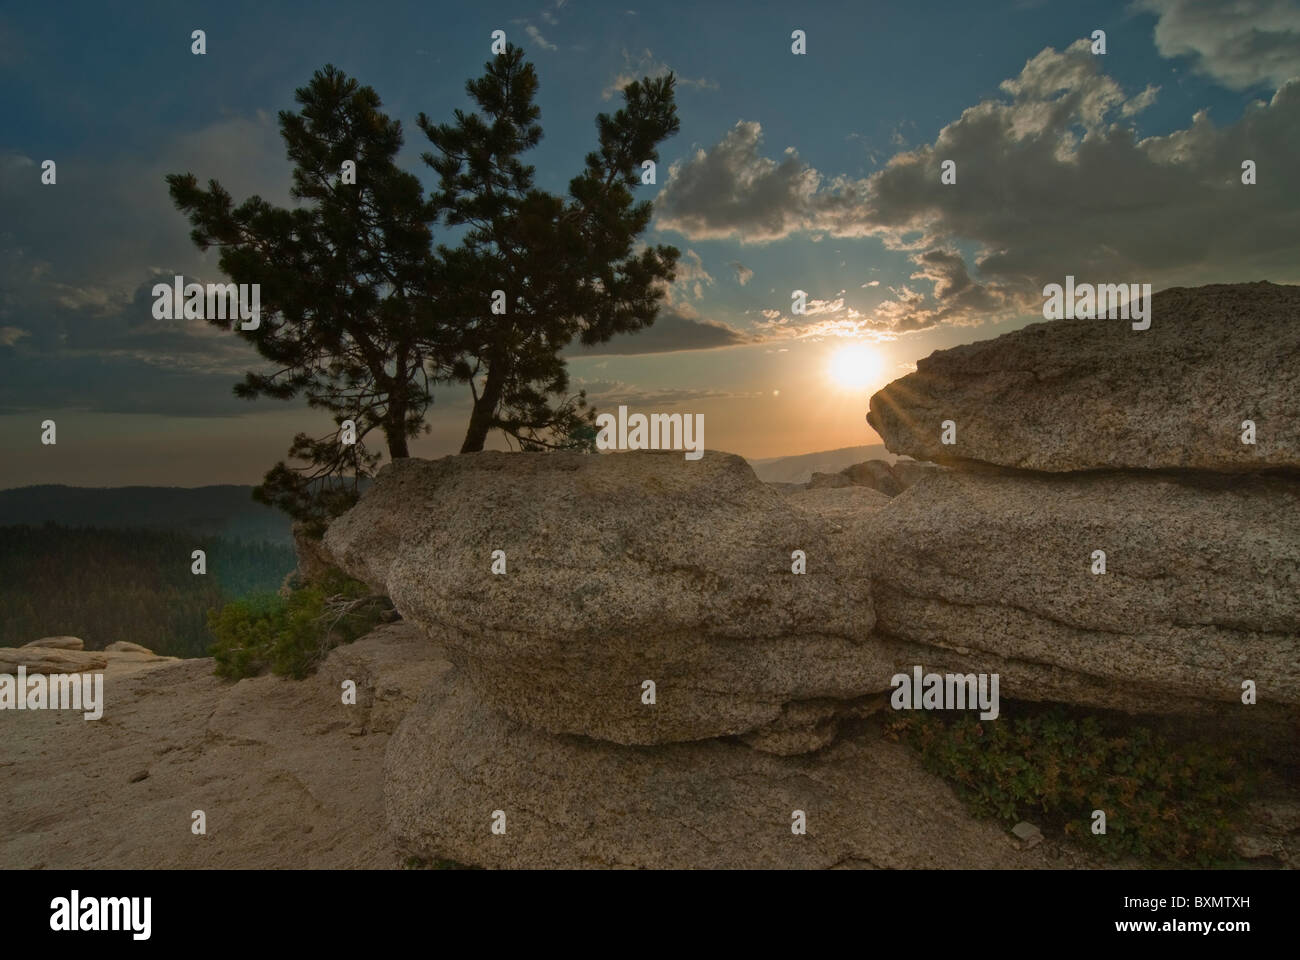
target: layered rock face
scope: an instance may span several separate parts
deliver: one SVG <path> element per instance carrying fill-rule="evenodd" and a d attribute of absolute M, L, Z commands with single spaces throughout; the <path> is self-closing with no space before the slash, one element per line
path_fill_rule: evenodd
<path fill-rule="evenodd" d="M 1255 679 L 1260 703 L 1300 706 L 1300 483 L 1273 477 L 1216 478 L 1122 473 L 1085 474 L 1072 478 L 953 470 L 933 478 L 874 514 L 868 530 L 873 542 L 872 576 L 879 631 L 948 651 L 995 657 L 1004 696 L 1154 712 L 1200 712 L 1212 701 L 1241 706 L 1242 680 Z M 1095 573 L 1095 550 L 1105 553 L 1105 573 Z"/>
<path fill-rule="evenodd" d="M 700 462 L 684 462 L 679 453 L 642 452 L 616 455 L 482 453 L 430 461 L 402 460 L 385 467 L 359 504 L 330 527 L 324 543 L 339 566 L 389 595 L 400 612 L 442 641 L 482 698 L 520 722 L 554 733 L 581 734 L 624 744 L 653 744 L 748 733 L 770 724 L 788 731 L 787 705 L 817 699 L 848 700 L 879 691 L 890 667 L 869 639 L 874 620 L 861 543 L 837 535 L 839 527 L 810 512 L 793 510 L 780 494 L 759 482 L 742 458 L 710 451 Z M 647 680 L 655 685 L 655 705 L 643 703 Z M 806 563 L 806 574 L 791 574 L 795 562 Z"/>
<path fill-rule="evenodd" d="M 906 750 L 875 735 L 843 736 L 844 725 L 886 708 L 889 677 L 917 660 L 915 646 L 874 636 L 863 524 L 890 499 L 864 486 L 793 491 L 788 498 L 759 482 L 740 458 L 712 452 L 696 463 L 656 452 L 609 455 L 484 453 L 388 466 L 355 508 L 332 525 L 325 538 L 331 561 L 388 593 L 409 622 L 419 625 L 456 668 L 437 677 L 396 728 L 385 762 L 385 801 L 390 832 L 404 853 L 495 867 L 795 867 L 1052 866 L 1052 857 L 1026 852 L 994 825 L 973 820 L 950 791 Z M 792 833 L 792 818 L 807 818 L 807 833 Z M 504 551 L 504 572 L 493 572 L 495 550 Z M 793 572 L 795 550 L 807 572 Z M 505 833 L 491 830 L 498 810 Z"/>
<path fill-rule="evenodd" d="M 1300 288 L 1245 284 L 1164 291 L 1153 298 L 1151 329 L 1142 332 L 1113 320 L 1055 321 L 933 355 L 873 397 L 869 417 L 891 450 L 955 465 L 894 499 L 871 523 L 871 577 L 880 633 L 950 651 L 940 659 L 1001 670 L 1005 695 L 1153 712 L 1207 713 L 1244 720 L 1294 720 L 1300 707 L 1300 537 L 1300 357 Z M 1256 684 L 1258 705 L 1242 704 L 1244 682 Z M 942 444 L 943 420 L 953 420 L 956 443 Z M 1243 420 L 1254 421 L 1256 444 L 1243 443 Z"/>
<path fill-rule="evenodd" d="M 918 362 L 916 371 L 888 385 L 871 398 L 868 421 L 892 452 L 940 463 L 981 462 L 1011 467 L 1056 472 L 1105 468 L 1249 471 L 1272 467 L 1300 468 L 1300 322 L 1300 287 L 1256 283 L 1168 289 L 1152 297 L 1150 329 L 1137 332 L 1123 319 L 1075 319 L 1038 323 L 997 338 L 940 351 Z M 1242 423 L 1250 419 L 1258 426 L 1255 445 L 1241 443 Z M 956 424 L 955 444 L 941 443 L 943 421 Z"/>
<path fill-rule="evenodd" d="M 1085 865 L 1076 854 L 1022 849 L 994 824 L 973 819 L 946 785 L 925 771 L 907 748 L 875 738 L 841 739 L 822 752 L 785 758 L 761 753 L 733 740 L 716 739 L 633 748 L 584 737 L 550 735 L 508 719 L 451 676 L 434 683 L 406 717 L 387 747 L 385 798 L 389 828 L 400 850 L 497 868 L 1037 868 Z M 797 810 L 806 817 L 807 834 L 794 835 L 790 826 Z M 505 833 L 492 833 L 493 812 L 500 811 Z"/>
<path fill-rule="evenodd" d="M 1259 730 L 1293 751 L 1300 706 L 1300 478 L 1278 403 L 1295 378 L 1271 353 L 1293 342 L 1291 329 L 1265 337 L 1294 290 L 1253 285 L 1159 294 L 1148 332 L 1114 324 L 1128 338 L 1174 328 L 1143 346 L 1096 322 L 1050 324 L 930 358 L 918 372 L 948 371 L 948 380 L 903 378 L 872 399 L 889 448 L 952 465 L 856 466 L 798 489 L 762 485 L 740 458 L 712 452 L 692 463 L 677 454 L 478 454 L 393 464 L 324 538 L 329 561 L 387 593 L 401 613 L 444 649 L 450 662 L 396 727 L 385 764 L 386 817 L 399 848 L 422 855 L 500 867 L 1002 866 L 1039 854 L 1009 846 L 999 829 L 971 821 L 945 788 L 870 728 L 898 672 L 998 674 L 1002 696 L 1212 721 L 1219 730 Z M 1143 406 L 1160 434 L 1138 433 L 1114 398 Z M 934 450 L 945 419 L 957 421 L 956 453 Z M 1244 454 L 1205 433 L 1222 415 Z M 1269 451 L 1241 444 L 1242 419 L 1253 419 Z M 1004 374 L 1022 368 L 1039 379 L 1033 404 L 1026 385 Z M 803 814 L 809 831 L 792 835 L 789 818 Z"/>

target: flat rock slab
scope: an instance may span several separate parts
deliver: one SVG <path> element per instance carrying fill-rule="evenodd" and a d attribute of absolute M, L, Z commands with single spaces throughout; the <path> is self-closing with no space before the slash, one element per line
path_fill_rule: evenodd
<path fill-rule="evenodd" d="M 116 641 L 106 645 L 104 649 L 108 652 L 131 653 L 153 656 L 156 655 L 153 650 L 140 644 L 124 641 Z"/>
<path fill-rule="evenodd" d="M 1046 845 L 1025 853 L 994 823 L 974 820 L 944 783 L 924 770 L 913 753 L 874 734 L 839 742 L 816 754 L 785 758 L 757 752 L 732 739 L 641 747 L 617 745 L 575 736 L 555 736 L 520 725 L 478 700 L 454 675 L 428 688 L 390 741 L 385 767 L 385 803 L 390 830 L 400 850 L 427 859 L 443 859 L 492 868 L 991 868 L 1079 866 L 1082 858 L 1071 853 L 1052 855 Z M 806 835 L 791 832 L 795 810 L 806 816 Z M 493 812 L 505 813 L 505 834 L 492 834 Z"/>
<path fill-rule="evenodd" d="M 106 671 L 104 717 L 86 722 L 79 711 L 0 711 L 0 869 L 391 869 L 401 865 L 386 832 L 383 804 L 383 757 L 396 712 L 450 665 L 415 627 L 393 624 L 332 652 L 317 676 L 299 682 L 269 675 L 232 682 L 214 677 L 212 659 L 189 659 L 121 675 Z M 358 705 L 342 704 L 340 679 L 357 682 Z M 206 812 L 207 835 L 191 834 L 192 811 Z"/>
<path fill-rule="evenodd" d="M 486 701 L 525 723 L 556 733 L 577 733 L 621 743 L 657 743 L 745 733 L 775 722 L 788 734 L 787 703 L 819 699 L 849 699 L 880 690 L 880 659 L 868 639 L 874 621 L 859 542 L 837 535 L 839 528 L 814 513 L 793 509 L 781 494 L 760 482 L 742 458 L 709 450 L 700 461 L 686 461 L 680 452 L 599 455 L 478 453 L 430 461 L 402 459 L 385 467 L 356 507 L 330 525 L 324 543 L 339 566 L 389 595 L 400 612 L 440 642 Z M 806 574 L 792 573 L 795 550 L 806 553 Z M 491 572 L 496 550 L 506 553 L 506 573 Z M 655 683 L 655 702 L 649 705 L 646 680 Z"/>
<path fill-rule="evenodd" d="M 67 674 L 100 671 L 107 667 L 109 658 L 103 652 L 87 652 L 72 648 L 51 648 L 29 645 L 19 648 L 0 648 L 0 673 L 15 674 L 20 665 L 29 674 Z"/>
<path fill-rule="evenodd" d="M 1126 319 L 1059 320 L 1035 324 L 990 340 L 939 351 L 918 362 L 916 371 L 889 384 L 871 398 L 867 419 L 891 451 L 945 464 L 979 461 L 1004 466 L 1056 472 L 1104 468 L 1189 468 L 1224 471 L 1300 466 L 1300 287 L 1258 283 L 1168 289 L 1153 296 L 1150 329 L 1137 332 Z M 941 424 L 948 419 L 956 423 L 956 444 L 941 444 Z M 1242 444 L 1242 423 L 1249 419 L 1256 424 L 1256 444 Z"/>
<path fill-rule="evenodd" d="M 76 650 L 83 650 L 85 644 L 81 638 L 70 636 L 52 636 L 38 639 L 23 645 L 25 647 L 35 647 L 51 649 Z"/>
<path fill-rule="evenodd" d="M 1001 673 L 1001 695 L 1154 712 L 1203 712 L 1216 703 L 1228 714 L 1264 718 L 1273 706 L 1294 717 L 1300 701 L 1300 481 L 1283 478 L 1097 474 L 1058 477 L 1030 474 L 1003 475 L 952 470 L 930 477 L 873 514 L 867 526 L 879 632 L 935 648 L 939 665 Z M 1241 705 L 1243 680 L 1256 681 L 1258 705 Z M 1092 573 L 1098 549 L 1105 552 L 1105 574 Z"/>

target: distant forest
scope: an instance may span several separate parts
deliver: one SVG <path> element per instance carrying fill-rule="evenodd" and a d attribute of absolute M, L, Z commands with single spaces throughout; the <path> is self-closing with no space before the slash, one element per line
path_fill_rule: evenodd
<path fill-rule="evenodd" d="M 250 486 L 221 485 L 192 488 L 168 487 L 139 487 L 100 488 L 42 485 L 0 490 L 0 525 L 55 523 L 67 527 L 86 527 L 182 531 L 195 535 L 292 545 L 289 519 L 284 513 L 254 501 Z"/>
<path fill-rule="evenodd" d="M 84 639 L 87 649 L 102 649 L 113 641 L 137 642 L 162 654 L 185 657 L 206 656 L 212 639 L 206 625 L 207 612 L 233 599 L 258 592 L 274 592 L 297 564 L 292 547 L 279 543 L 199 536 L 185 532 L 134 529 L 72 528 L 48 523 L 41 526 L 0 526 L 0 646 L 18 646 L 43 636 L 72 635 Z M 191 555 L 196 548 L 206 551 L 207 574 L 193 575 Z"/>

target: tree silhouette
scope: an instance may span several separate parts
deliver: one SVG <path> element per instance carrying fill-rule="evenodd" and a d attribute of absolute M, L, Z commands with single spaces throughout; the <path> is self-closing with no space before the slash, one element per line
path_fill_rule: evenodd
<path fill-rule="evenodd" d="M 191 173 L 167 176 L 172 201 L 193 225 L 191 237 L 201 250 L 220 247 L 219 268 L 237 283 L 260 284 L 262 317 L 256 330 L 237 329 L 275 369 L 248 373 L 234 390 L 241 397 L 304 398 L 331 413 L 336 429 L 323 436 L 296 435 L 285 460 L 270 469 L 254 496 L 306 522 L 312 534 L 353 503 L 383 454 L 366 448 L 366 438 L 378 430 L 392 459 L 408 456 L 408 440 L 421 433 L 435 382 L 454 380 L 469 384 L 474 400 L 462 452 L 479 451 L 492 430 L 500 429 L 524 449 L 594 449 L 594 415 L 583 392 L 571 396 L 562 350 L 576 338 L 588 346 L 652 324 L 680 252 L 669 246 L 636 248 L 637 238 L 649 225 L 652 204 L 632 199 L 645 161 L 658 161 L 657 145 L 678 130 L 672 76 L 628 84 L 621 110 L 597 116 L 597 146 L 563 198 L 537 189 L 521 155 L 541 141 L 536 72 L 511 45 L 466 89 L 483 114 L 455 111 L 453 125 L 435 125 L 422 112 L 417 121 L 435 148 L 423 158 L 440 175 L 439 189 L 426 198 L 420 181 L 394 163 L 403 141 L 401 125 L 384 114 L 377 93 L 329 64 L 295 93 L 300 112 L 280 112 L 279 124 L 293 168 L 293 209 L 280 208 L 255 195 L 238 206 L 215 179 L 203 190 Z M 432 225 L 441 222 L 460 237 L 459 246 L 433 245 Z M 355 423 L 356 443 L 343 444 L 341 426 Z M 355 163 L 355 184 L 341 175 L 348 161 Z M 209 322 L 228 330 L 233 320 L 209 318 Z"/>
<path fill-rule="evenodd" d="M 434 125 L 423 112 L 417 122 L 435 148 L 422 157 L 440 176 L 440 189 L 432 198 L 447 226 L 467 226 L 459 248 L 438 247 L 446 284 L 442 292 L 459 334 L 454 375 L 471 386 L 474 404 L 461 453 L 481 450 L 490 431 L 498 428 L 527 448 L 590 447 L 594 411 L 586 407 L 585 393 L 568 396 L 568 378 L 561 352 L 575 337 L 588 346 L 649 325 L 655 320 L 664 282 L 672 281 L 679 252 L 669 245 L 634 250 L 635 240 L 650 223 L 651 203 L 632 200 L 646 161 L 658 161 L 657 145 L 678 131 L 673 75 L 628 84 L 623 109 L 597 117 L 598 148 L 586 157 L 584 170 L 571 180 L 567 198 L 535 189 L 532 169 L 519 158 L 541 140 L 536 72 L 513 44 L 486 64 L 484 77 L 467 82 L 467 92 L 483 114 L 455 111 L 455 123 Z M 504 293 L 504 312 L 494 312 L 489 301 L 496 290 Z"/>
<path fill-rule="evenodd" d="M 192 174 L 167 176 L 172 200 L 193 224 L 192 238 L 199 248 L 220 247 L 219 267 L 237 283 L 260 284 L 262 318 L 257 330 L 239 330 L 276 369 L 269 373 L 248 372 L 234 390 L 241 397 L 306 398 L 310 406 L 329 410 L 337 428 L 325 437 L 296 436 L 289 454 L 305 466 L 275 465 L 254 496 L 279 506 L 296 518 L 319 523 L 354 502 L 359 481 L 371 473 L 381 454 L 366 450 L 366 436 L 378 429 L 392 458 L 408 457 L 408 439 L 421 432 L 432 381 L 445 375 L 453 358 L 437 351 L 452 338 L 440 330 L 437 293 L 440 265 L 432 253 L 430 225 L 437 217 L 416 177 L 399 169 L 393 161 L 403 141 L 401 124 L 382 113 L 377 93 L 328 64 L 295 94 L 301 111 L 279 113 L 279 126 L 294 168 L 291 194 L 299 206 L 284 210 L 255 195 L 235 208 L 229 193 L 214 179 L 203 191 Z M 356 425 L 356 444 L 343 444 L 338 427 L 347 419 Z M 344 161 L 355 163 L 355 183 L 342 182 Z M 209 318 L 211 323 L 229 330 L 231 321 Z"/>

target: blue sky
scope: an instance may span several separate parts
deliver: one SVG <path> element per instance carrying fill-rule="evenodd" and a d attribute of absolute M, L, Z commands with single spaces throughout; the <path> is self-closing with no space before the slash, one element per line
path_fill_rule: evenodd
<path fill-rule="evenodd" d="M 1065 276 L 1166 286 L 1221 281 L 1300 280 L 1300 194 L 1293 182 L 1300 146 L 1300 53 L 1300 6 L 1293 2 L 987 3 L 597 3 L 539 0 L 527 4 L 315 3 L 307 9 L 264 3 L 61 4 L 58 9 L 14 4 L 0 13 L 0 80 L 7 92 L 0 146 L 0 442 L 8 451 L 0 487 L 47 481 L 80 484 L 253 482 L 317 416 L 299 405 L 235 400 L 229 386 L 258 358 L 231 335 L 183 323 L 164 329 L 149 320 L 147 288 L 157 273 L 216 280 L 215 254 L 199 255 L 161 177 L 184 170 L 220 180 L 240 200 L 253 192 L 287 205 L 289 169 L 273 118 L 327 61 L 375 88 L 407 132 L 404 166 L 432 185 L 415 114 L 441 120 L 466 103 L 464 81 L 481 73 L 493 30 L 504 30 L 538 68 L 544 141 L 532 154 L 540 187 L 562 192 L 594 142 L 594 116 L 617 108 L 621 81 L 675 71 L 682 131 L 662 148 L 651 241 L 682 249 L 682 268 L 655 329 L 570 358 L 571 375 L 599 404 L 705 413 L 707 446 L 760 458 L 877 441 L 863 419 L 869 394 L 935 349 L 992 336 L 1039 318 L 1042 284 Z M 455 452 L 467 418 L 465 387 L 440 389 L 420 456 Z M 863 370 L 854 383 L 831 373 L 836 353 L 851 345 Z M 58 449 L 39 446 L 39 422 L 51 416 L 60 424 Z M 940 186 L 936 170 L 944 158 L 957 162 L 957 184 Z M 1239 184 L 1240 159 L 1258 162 L 1259 184 Z M 41 186 L 39 163 L 57 160 L 58 184 Z M 206 30 L 207 55 L 190 54 L 190 31 Z M 790 313 L 796 288 L 814 305 L 808 316 Z M 791 30 L 807 32 L 807 55 L 791 54 Z M 1104 29 L 1105 56 L 1079 41 Z"/>

